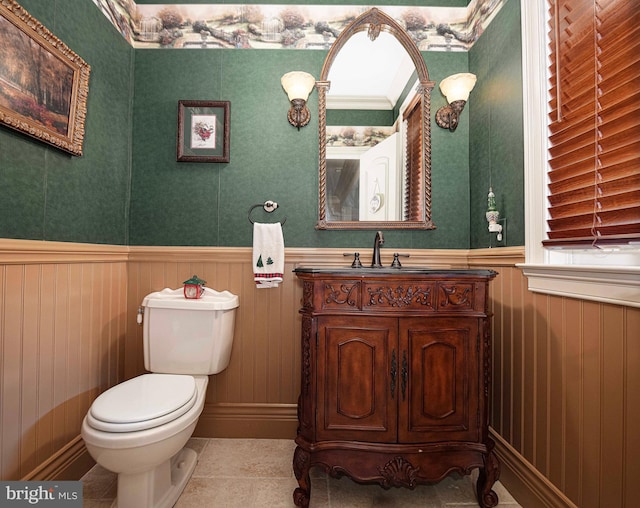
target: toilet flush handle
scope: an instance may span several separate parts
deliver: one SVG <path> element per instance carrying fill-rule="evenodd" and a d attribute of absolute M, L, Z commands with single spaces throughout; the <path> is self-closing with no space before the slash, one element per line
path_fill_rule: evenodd
<path fill-rule="evenodd" d="M 139 307 L 138 309 L 137 318 L 137 323 L 138 325 L 142 325 L 143 319 L 144 309 L 143 307 Z"/>

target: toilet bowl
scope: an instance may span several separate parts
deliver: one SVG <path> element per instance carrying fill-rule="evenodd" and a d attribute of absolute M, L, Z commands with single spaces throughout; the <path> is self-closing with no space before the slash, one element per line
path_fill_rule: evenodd
<path fill-rule="evenodd" d="M 194 431 L 204 406 L 209 376 L 220 372 L 228 366 L 231 352 L 234 330 L 235 310 L 238 306 L 238 297 L 227 291 L 219 292 L 205 287 L 202 298 L 195 300 L 184 299 L 182 288 L 173 290 L 167 288 L 144 297 L 138 318 L 144 317 L 143 339 L 145 368 L 150 372 L 131 379 L 109 389 L 96 398 L 83 421 L 81 431 L 87 450 L 97 463 L 118 475 L 118 490 L 114 506 L 121 508 L 169 508 L 174 505 L 189 479 L 197 463 L 197 452 L 184 447 Z"/>
<path fill-rule="evenodd" d="M 118 474 L 118 493 L 115 505 L 119 508 L 170 507 L 174 505 L 191 475 L 197 463 L 197 452 L 184 447 L 191 436 L 204 406 L 208 376 L 193 376 L 170 374 L 145 374 L 118 385 L 98 397 L 83 422 L 81 433 L 90 454 L 98 463 L 107 469 Z M 150 411 L 159 394 L 164 394 L 169 399 L 159 411 Z M 149 401 L 145 408 L 133 408 L 130 403 L 135 400 Z M 178 388 L 169 388 L 173 382 Z"/>

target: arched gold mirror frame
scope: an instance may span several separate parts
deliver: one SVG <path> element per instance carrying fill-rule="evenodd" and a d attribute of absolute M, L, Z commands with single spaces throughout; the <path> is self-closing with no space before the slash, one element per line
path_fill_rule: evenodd
<path fill-rule="evenodd" d="M 423 58 L 416 44 L 403 27 L 388 15 L 376 8 L 371 8 L 351 22 L 339 35 L 331 47 L 324 62 L 320 78 L 315 84 L 318 91 L 319 125 L 319 218 L 315 229 L 435 229 L 431 216 L 431 147 L 430 104 L 431 92 L 435 83 L 429 80 L 428 71 Z M 415 66 L 419 83 L 417 93 L 420 97 L 421 107 L 421 145 L 420 164 L 421 185 L 424 190 L 419 197 L 421 217 L 400 221 L 327 221 L 326 152 L 327 147 L 326 130 L 326 94 L 330 87 L 328 77 L 331 66 L 340 50 L 353 35 L 364 30 L 368 30 L 368 36 L 373 42 L 382 31 L 392 34 L 408 53 Z"/>

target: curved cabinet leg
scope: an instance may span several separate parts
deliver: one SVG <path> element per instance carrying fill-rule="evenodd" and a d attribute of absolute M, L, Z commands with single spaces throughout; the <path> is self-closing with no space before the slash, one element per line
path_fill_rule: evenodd
<path fill-rule="evenodd" d="M 498 495 L 491 489 L 497 480 L 498 481 L 500 474 L 500 465 L 498 460 L 493 451 L 494 443 L 491 439 L 488 445 L 489 451 L 485 458 L 485 463 L 484 467 L 480 469 L 476 487 L 479 506 L 482 508 L 492 508 L 498 504 Z"/>
<path fill-rule="evenodd" d="M 309 473 L 310 465 L 310 454 L 298 446 L 295 450 L 293 460 L 293 467 L 294 473 L 299 485 L 299 487 L 294 490 L 293 499 L 295 505 L 302 508 L 308 508 L 310 500 L 310 496 L 311 486 Z"/>

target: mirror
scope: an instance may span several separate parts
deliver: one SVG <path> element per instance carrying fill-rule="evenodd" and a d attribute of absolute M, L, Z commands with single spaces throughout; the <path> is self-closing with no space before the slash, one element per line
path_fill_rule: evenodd
<path fill-rule="evenodd" d="M 319 217 L 316 229 L 435 229 L 431 216 L 431 162 L 430 95 L 434 85 L 429 79 L 425 62 L 413 39 L 395 20 L 376 8 L 372 8 L 351 22 L 337 37 L 325 59 L 320 78 L 317 82 L 319 113 Z"/>

